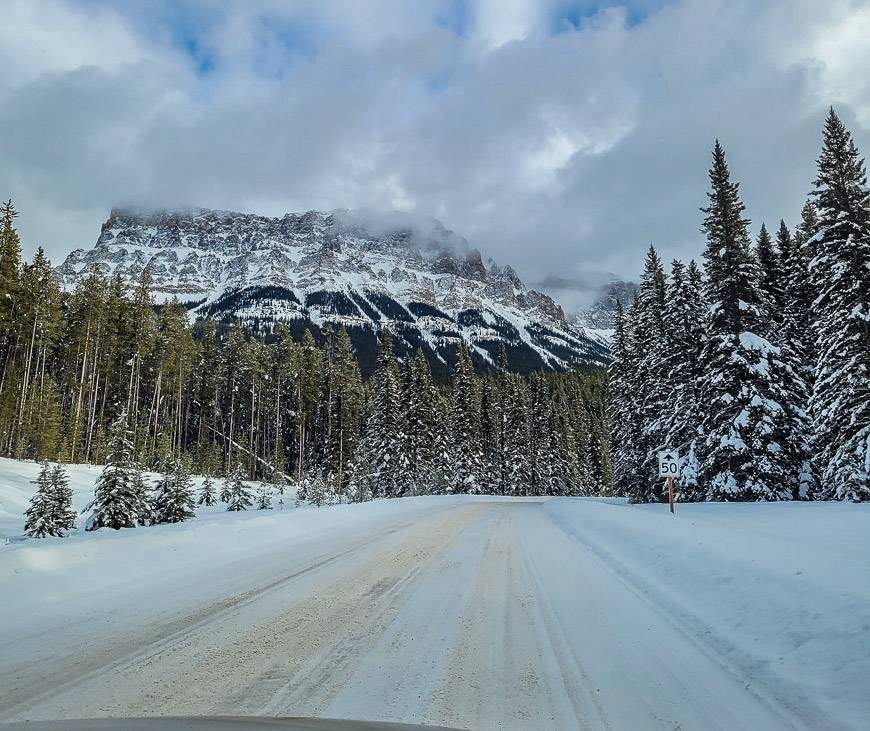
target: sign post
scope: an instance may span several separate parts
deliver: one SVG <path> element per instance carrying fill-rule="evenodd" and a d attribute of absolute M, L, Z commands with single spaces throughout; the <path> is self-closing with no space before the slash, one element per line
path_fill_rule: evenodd
<path fill-rule="evenodd" d="M 667 482 L 669 507 L 672 514 L 674 514 L 674 501 L 673 478 L 679 475 L 679 454 L 677 450 L 663 450 L 658 452 L 659 470 L 659 476 L 666 478 Z"/>

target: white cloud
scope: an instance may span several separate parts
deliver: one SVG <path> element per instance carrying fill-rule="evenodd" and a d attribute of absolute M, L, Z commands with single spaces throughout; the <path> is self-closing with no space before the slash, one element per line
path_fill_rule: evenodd
<path fill-rule="evenodd" d="M 645 6 L 648 16 L 630 26 L 625 9 L 611 8 L 553 36 L 557 0 L 470 3 L 456 29 L 444 19 L 463 5 L 447 1 L 314 1 L 188 2 L 189 27 L 208 17 L 196 42 L 212 62 L 207 74 L 196 75 L 198 61 L 181 48 L 168 19 L 181 5 L 154 2 L 138 17 L 124 1 L 10 0 L 0 29 L 0 134 L 0 196 L 12 195 L 22 212 L 20 224 L 27 253 L 43 242 L 56 260 L 73 247 L 91 245 L 111 204 L 202 205 L 277 213 L 308 208 L 371 207 L 435 215 L 497 260 L 512 264 L 530 280 L 555 274 L 592 282 L 606 272 L 634 276 L 646 246 L 653 241 L 665 258 L 697 256 L 701 248 L 698 207 L 704 203 L 709 152 L 714 137 L 721 137 L 754 221 L 794 220 L 811 183 L 824 111 L 833 102 L 853 127 L 860 147 L 870 152 L 870 8 L 847 0 L 761 4 L 750 0 L 686 0 Z"/>

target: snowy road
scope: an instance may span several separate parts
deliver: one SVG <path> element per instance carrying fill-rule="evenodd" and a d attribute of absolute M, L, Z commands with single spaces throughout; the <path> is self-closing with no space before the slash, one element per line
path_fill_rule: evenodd
<path fill-rule="evenodd" d="M 45 576 L 29 577 L 19 593 L 3 596 L 8 612 L 0 633 L 0 720 L 39 719 L 122 715 L 215 714 L 317 715 L 440 724 L 466 728 L 556 728 L 776 729 L 800 727 L 795 713 L 747 681 L 743 674 L 612 565 L 552 510 L 553 502 L 427 498 L 372 506 L 372 515 L 362 519 L 368 506 L 340 508 L 344 521 L 325 523 L 314 541 L 307 532 L 280 534 L 235 562 L 216 546 L 208 563 L 194 555 L 185 571 L 185 544 L 135 548 L 149 553 L 156 567 L 118 579 L 120 590 L 98 601 L 83 581 L 32 600 Z M 98 563 L 121 551 L 122 534 L 92 543 Z M 47 595 L 54 598 L 54 608 L 39 610 Z M 589 502 L 580 508 L 616 510 Z M 307 511 L 314 522 L 327 511 Z"/>

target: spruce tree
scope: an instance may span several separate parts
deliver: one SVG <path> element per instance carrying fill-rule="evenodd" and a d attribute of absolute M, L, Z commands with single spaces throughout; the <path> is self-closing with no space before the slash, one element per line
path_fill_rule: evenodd
<path fill-rule="evenodd" d="M 529 406 L 526 380 L 510 374 L 504 379 L 505 387 L 503 395 L 505 426 L 504 448 L 505 474 L 502 494 L 511 495 L 526 495 L 530 481 Z"/>
<path fill-rule="evenodd" d="M 225 480 L 227 511 L 237 512 L 246 510 L 252 506 L 252 501 L 250 492 L 244 481 L 244 471 L 241 464 L 237 464 L 233 471 Z"/>
<path fill-rule="evenodd" d="M 774 500 L 790 498 L 789 477 L 798 467 L 788 463 L 788 424 L 784 403 L 787 397 L 775 375 L 781 366 L 780 350 L 765 338 L 767 304 L 760 287 L 760 271 L 752 252 L 738 184 L 731 180 L 723 149 L 717 140 L 714 148 L 710 179 L 709 205 L 705 209 L 704 229 L 707 239 L 705 257 L 710 318 L 702 359 L 701 395 L 706 411 L 704 430 L 706 437 L 701 464 L 702 481 L 707 487 L 707 498 L 713 500 Z"/>
<path fill-rule="evenodd" d="M 68 487 L 65 473 L 59 464 L 52 468 L 47 462 L 42 464 L 36 482 L 37 488 L 25 513 L 25 521 L 24 532 L 27 537 L 41 538 L 46 536 L 63 537 L 75 526 L 75 514 L 71 507 L 72 492 Z"/>
<path fill-rule="evenodd" d="M 681 473 L 676 482 L 678 497 L 681 501 L 702 500 L 704 495 L 697 490 L 697 476 L 695 448 L 700 434 L 699 428 L 701 409 L 698 399 L 699 362 L 704 340 L 704 306 L 701 290 L 701 274 L 693 260 L 687 268 L 679 260 L 672 262 L 671 279 L 667 289 L 663 325 L 663 335 L 667 343 L 667 352 L 663 360 L 663 369 L 671 395 L 670 402 L 662 415 L 663 422 L 658 431 L 665 435 L 664 444 L 670 448 L 677 449 L 681 456 Z"/>
<path fill-rule="evenodd" d="M 184 460 L 174 460 L 170 464 L 168 469 L 156 487 L 155 496 L 152 512 L 152 524 L 175 523 L 182 522 L 195 517 L 193 482 Z"/>
<path fill-rule="evenodd" d="M 870 499 L 870 263 L 870 200 L 864 163 L 849 133 L 832 108 L 825 124 L 822 152 L 818 160 L 818 172 L 813 193 L 818 213 L 818 231 L 812 242 L 816 254 L 810 266 L 811 279 L 817 295 L 813 306 L 817 363 L 811 404 L 816 450 L 821 470 L 821 498 L 860 501 Z"/>
<path fill-rule="evenodd" d="M 381 332 L 380 345 L 376 370 L 373 377 L 371 413 L 366 426 L 367 454 L 371 463 L 375 494 L 379 496 L 393 497 L 399 492 L 402 475 L 400 473 L 400 452 L 401 446 L 398 373 L 392 350 L 392 339 L 385 327 Z"/>
<path fill-rule="evenodd" d="M 458 357 L 454 373 L 452 410 L 451 414 L 453 433 L 452 452 L 453 492 L 469 493 L 474 494 L 481 492 L 482 462 L 482 455 L 480 443 L 480 400 L 477 381 L 466 344 L 462 340 L 458 350 Z"/>
<path fill-rule="evenodd" d="M 755 258 L 758 264 L 759 276 L 758 285 L 767 310 L 762 314 L 767 318 L 768 326 L 764 334 L 769 339 L 778 336 L 783 320 L 783 314 L 785 295 L 781 288 L 782 262 L 774 247 L 772 238 L 763 222 L 755 245 Z"/>
<path fill-rule="evenodd" d="M 69 479 L 65 469 L 60 463 L 56 463 L 50 473 L 50 481 L 53 503 L 52 521 L 56 527 L 63 531 L 68 531 L 74 529 L 76 514 L 72 507 L 72 500 L 73 492 L 69 485 Z"/>
<path fill-rule="evenodd" d="M 257 498 L 256 507 L 259 510 L 263 510 L 272 509 L 272 486 L 265 482 L 261 482 L 258 488 L 256 498 Z"/>
<path fill-rule="evenodd" d="M 367 452 L 366 443 L 361 440 L 358 444 L 351 468 L 347 492 L 350 502 L 365 502 L 373 499 L 373 494 L 371 472 L 371 467 Z"/>
<path fill-rule="evenodd" d="M 220 502 L 225 503 L 229 503 L 232 494 L 231 491 L 231 483 L 229 474 L 222 482 L 219 494 L 219 498 Z"/>
<path fill-rule="evenodd" d="M 654 248 L 649 246 L 632 315 L 632 342 L 636 359 L 637 369 L 632 380 L 636 391 L 635 400 L 641 422 L 641 434 L 638 449 L 642 462 L 639 468 L 640 480 L 633 487 L 634 500 L 638 502 L 660 501 L 663 497 L 661 481 L 658 477 L 657 453 L 666 443 L 667 436 L 665 415 L 670 375 L 664 367 L 668 354 L 668 343 L 664 328 L 666 278 L 661 261 Z"/>
<path fill-rule="evenodd" d="M 123 409 L 111 426 L 106 464 L 96 484 L 94 498 L 85 508 L 83 513 L 90 513 L 85 523 L 85 530 L 90 531 L 105 528 L 117 529 L 133 527 L 144 524 L 148 511 L 137 483 L 137 471 L 133 456 L 133 445 L 127 423 L 127 413 Z"/>
<path fill-rule="evenodd" d="M 198 505 L 203 506 L 212 506 L 216 504 L 217 498 L 213 478 L 208 473 L 204 476 L 197 502 Z"/>

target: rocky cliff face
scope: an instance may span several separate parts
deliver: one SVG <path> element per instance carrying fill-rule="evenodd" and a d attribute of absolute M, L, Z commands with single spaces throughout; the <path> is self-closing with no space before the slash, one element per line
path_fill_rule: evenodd
<path fill-rule="evenodd" d="M 603 286 L 596 299 L 590 307 L 574 314 L 569 318 L 570 322 L 589 336 L 605 345 L 609 345 L 615 329 L 615 318 L 617 301 L 622 304 L 623 308 L 627 313 L 630 308 L 633 298 L 638 288 L 637 283 L 617 280 Z"/>
<path fill-rule="evenodd" d="M 133 282 L 147 265 L 151 269 L 154 293 L 158 302 L 175 298 L 187 304 L 193 317 L 241 320 L 253 329 L 269 332 L 276 321 L 285 321 L 295 334 L 309 327 L 318 337 L 326 327 L 347 327 L 359 348 L 373 346 L 376 331 L 388 326 L 395 334 L 399 353 L 422 347 L 436 369 L 452 364 L 460 337 L 468 343 L 480 366 L 496 363 L 500 347 L 504 344 L 512 370 L 561 369 L 607 361 L 607 350 L 566 319 L 560 306 L 545 294 L 528 289 L 510 267 L 498 267 L 433 218 L 424 225 L 394 216 L 385 221 L 363 213 L 342 211 L 287 214 L 279 218 L 204 209 L 143 213 L 115 209 L 105 223 L 94 249 L 73 251 L 56 271 L 64 286 L 70 287 L 93 266 Z"/>

